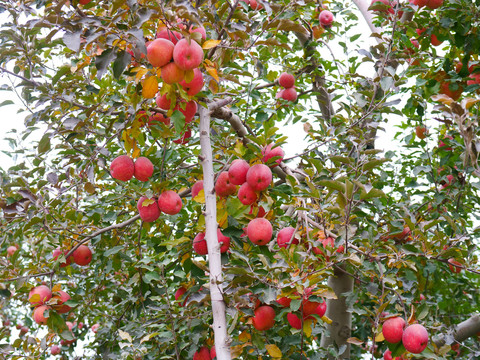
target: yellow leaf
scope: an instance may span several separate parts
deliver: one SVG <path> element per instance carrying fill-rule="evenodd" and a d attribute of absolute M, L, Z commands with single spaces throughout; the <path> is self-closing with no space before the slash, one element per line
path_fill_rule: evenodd
<path fill-rule="evenodd" d="M 442 94 L 438 94 L 431 97 L 433 101 L 437 101 L 442 103 L 446 105 L 450 105 L 454 100 L 450 97 L 446 95 Z"/>
<path fill-rule="evenodd" d="M 199 203 L 204 204 L 205 202 L 204 190 L 202 190 L 204 189 L 200 190 L 198 194 L 194 197 L 194 201 L 195 201 Z"/>
<path fill-rule="evenodd" d="M 375 338 L 375 342 L 380 342 L 385 340 L 383 334 L 383 332 L 380 332 Z"/>
<path fill-rule="evenodd" d="M 207 72 L 218 82 L 220 81 L 217 71 L 214 67 L 206 67 Z"/>
<path fill-rule="evenodd" d="M 332 322 L 332 320 L 326 316 L 325 315 L 321 317 L 322 321 L 326 322 L 327 324 L 331 324 Z"/>
<path fill-rule="evenodd" d="M 139 156 L 141 152 L 136 143 L 134 143 L 132 155 L 132 156 L 135 160 Z"/>
<path fill-rule="evenodd" d="M 136 67 L 131 70 L 132 73 L 136 73 L 135 80 L 137 84 L 141 79 L 148 71 L 149 70 L 144 67 Z"/>
<path fill-rule="evenodd" d="M 144 207 L 148 206 L 155 203 L 155 199 L 151 198 L 153 199 L 146 199 L 142 202 L 141 206 Z"/>
<path fill-rule="evenodd" d="M 480 101 L 480 99 L 468 98 L 466 98 L 462 100 L 462 106 L 466 109 L 468 109 L 475 104 Z"/>
<path fill-rule="evenodd" d="M 131 344 L 133 341 L 133 340 L 129 333 L 121 330 L 121 329 L 118 330 L 119 336 L 120 336 L 122 340 L 126 340 L 130 342 Z"/>
<path fill-rule="evenodd" d="M 209 81 L 209 88 L 213 94 L 219 93 L 218 92 L 219 90 L 218 83 L 213 79 Z"/>
<path fill-rule="evenodd" d="M 51 292 L 52 291 L 53 292 L 57 292 L 61 290 L 61 284 L 55 284 L 52 288 Z"/>
<path fill-rule="evenodd" d="M 307 337 L 311 337 L 312 331 L 312 319 L 306 319 L 303 324 L 303 330 L 305 334 Z"/>
<path fill-rule="evenodd" d="M 348 343 L 353 344 L 359 346 L 363 344 L 363 340 L 362 342 L 360 339 L 353 337 L 349 338 L 347 340 Z"/>
<path fill-rule="evenodd" d="M 150 76 L 144 80 L 142 91 L 142 96 L 147 99 L 154 98 L 158 91 L 158 81 L 156 77 L 157 76 Z"/>
<path fill-rule="evenodd" d="M 231 353 L 232 359 L 234 359 L 240 357 L 243 351 L 243 349 L 245 346 L 249 346 L 252 344 L 249 342 L 247 343 L 234 346 L 231 347 Z"/>
<path fill-rule="evenodd" d="M 274 344 L 268 344 L 265 346 L 267 350 L 268 354 L 274 358 L 282 358 L 282 353 L 280 349 Z"/>
<path fill-rule="evenodd" d="M 202 47 L 204 49 L 210 49 L 215 47 L 221 43 L 221 40 L 213 40 L 212 39 L 205 41 L 205 42 Z"/>
<path fill-rule="evenodd" d="M 243 331 L 239 336 L 238 340 L 241 342 L 246 342 L 250 340 L 251 339 L 251 335 L 247 331 Z"/>

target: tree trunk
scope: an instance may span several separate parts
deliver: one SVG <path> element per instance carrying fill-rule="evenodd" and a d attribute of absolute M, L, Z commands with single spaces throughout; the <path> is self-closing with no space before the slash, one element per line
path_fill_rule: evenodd
<path fill-rule="evenodd" d="M 329 359 L 350 359 L 350 347 L 346 340 L 351 336 L 352 314 L 348 310 L 344 294 L 352 292 L 354 287 L 353 278 L 337 267 L 334 270 L 334 276 L 331 276 L 328 281 L 328 286 L 333 290 L 337 297 L 337 299 L 327 299 L 327 307 L 326 316 L 332 320 L 332 323 L 327 326 L 328 333 L 323 335 L 321 341 L 321 347 L 326 349 L 334 344 L 341 349 L 339 357 L 329 357 Z"/>
<path fill-rule="evenodd" d="M 210 110 L 201 106 L 199 109 L 200 121 L 200 131 L 201 157 L 204 179 L 204 187 L 206 210 L 205 209 L 206 238 L 208 249 L 208 259 L 210 275 L 210 290 L 212 306 L 213 322 L 213 326 L 216 352 L 218 360 L 230 360 L 231 358 L 227 329 L 225 308 L 225 304 L 223 300 L 223 279 L 220 248 L 217 237 L 216 204 L 216 197 L 214 189 L 214 176 L 212 156 L 212 150 L 210 140 Z"/>

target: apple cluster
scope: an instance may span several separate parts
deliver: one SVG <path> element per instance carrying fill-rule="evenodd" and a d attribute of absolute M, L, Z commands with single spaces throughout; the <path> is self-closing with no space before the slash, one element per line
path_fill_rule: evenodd
<path fill-rule="evenodd" d="M 175 191 L 171 190 L 166 190 L 159 195 L 158 199 L 154 198 L 148 198 L 147 196 L 143 196 L 138 200 L 137 204 L 137 208 L 139 212 L 141 219 L 145 222 L 152 222 L 156 221 L 162 212 L 169 215 L 174 215 L 179 213 L 182 208 L 182 201 L 179 195 Z"/>
<path fill-rule="evenodd" d="M 148 158 L 144 157 L 138 157 L 135 161 L 127 155 L 120 155 L 111 162 L 110 166 L 111 176 L 116 179 L 122 181 L 127 181 L 134 177 L 139 180 L 143 182 L 148 181 L 153 174 L 154 168 L 152 162 Z"/>
<path fill-rule="evenodd" d="M 413 324 L 406 327 L 406 323 L 404 319 L 400 317 L 393 317 L 388 319 L 383 323 L 382 332 L 386 341 L 392 344 L 396 344 L 401 342 L 406 350 L 411 353 L 416 354 L 423 352 L 428 345 L 429 337 L 427 330 L 421 324 Z M 392 358 L 390 350 L 387 350 L 384 356 L 384 360 L 391 360 Z"/>
<path fill-rule="evenodd" d="M 208 255 L 208 249 L 207 242 L 205 238 L 205 233 L 201 232 L 196 235 L 193 241 L 193 248 L 195 252 L 199 255 Z M 217 238 L 220 245 L 220 253 L 224 253 L 228 251 L 230 246 L 230 238 L 222 234 L 221 230 L 217 228 Z"/>
<path fill-rule="evenodd" d="M 312 294 L 313 288 L 306 288 L 302 296 L 298 292 L 294 293 L 295 297 L 301 296 L 302 301 L 301 306 L 297 313 L 295 312 L 289 312 L 287 315 L 287 319 L 290 325 L 294 328 L 300 330 L 303 324 L 307 320 L 314 319 L 313 315 L 317 315 L 322 318 L 325 315 L 327 306 L 325 301 L 319 303 L 315 301 L 309 300 L 309 299 Z M 288 297 L 282 297 L 276 300 L 281 306 L 286 307 L 290 307 L 292 299 Z"/>
<path fill-rule="evenodd" d="M 284 72 L 279 76 L 278 81 L 279 85 L 283 87 L 285 89 L 280 90 L 276 95 L 277 100 L 278 99 L 280 98 L 284 100 L 293 102 L 297 100 L 297 93 L 294 86 L 295 82 L 295 78 L 293 75 L 286 72 Z"/>

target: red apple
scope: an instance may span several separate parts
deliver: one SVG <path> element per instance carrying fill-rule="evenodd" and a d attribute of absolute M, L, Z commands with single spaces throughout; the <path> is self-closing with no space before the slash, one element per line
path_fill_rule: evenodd
<path fill-rule="evenodd" d="M 453 258 L 449 258 L 451 259 L 448 259 L 449 267 L 450 271 L 454 273 L 460 273 L 462 270 L 462 264 Z"/>
<path fill-rule="evenodd" d="M 273 327 L 275 322 L 275 312 L 272 307 L 267 305 L 263 305 L 258 307 L 255 311 L 252 320 L 253 325 L 256 329 L 260 331 L 264 331 L 269 329 Z"/>
<path fill-rule="evenodd" d="M 277 298 L 277 303 L 284 307 L 290 307 L 291 302 L 292 300 L 290 298 L 286 297 L 282 297 L 278 299 Z"/>
<path fill-rule="evenodd" d="M 132 159 L 127 155 L 121 155 L 114 159 L 110 165 L 111 175 L 115 179 L 123 181 L 128 181 L 133 177 L 134 173 L 134 163 Z"/>
<path fill-rule="evenodd" d="M 272 148 L 274 145 L 273 143 L 266 145 L 266 147 L 262 149 L 262 153 L 263 157 L 262 160 L 264 163 L 268 163 L 270 159 L 275 157 L 276 158 L 275 163 L 277 163 L 270 167 L 273 167 L 277 166 L 276 164 L 280 165 L 280 164 L 283 160 L 284 156 L 284 152 L 279 146 Z"/>
<path fill-rule="evenodd" d="M 97 322 L 96 324 L 92 325 L 91 329 L 93 333 L 97 333 L 98 330 L 100 326 Z"/>
<path fill-rule="evenodd" d="M 211 359 L 215 359 L 216 357 L 216 350 L 215 346 L 212 346 L 211 350 L 210 348 L 210 355 Z"/>
<path fill-rule="evenodd" d="M 42 305 L 34 309 L 33 315 L 33 319 L 37 324 L 42 325 L 46 325 L 47 323 L 47 319 L 44 314 L 46 310 L 50 310 L 50 307 L 45 305 Z"/>
<path fill-rule="evenodd" d="M 401 341 L 404 330 L 405 324 L 405 320 L 400 317 L 394 317 L 385 321 L 382 328 L 382 332 L 385 340 L 392 344 L 397 343 Z"/>
<path fill-rule="evenodd" d="M 27 333 L 29 331 L 29 327 L 25 326 L 21 326 L 20 329 L 20 335 Z"/>
<path fill-rule="evenodd" d="M 188 95 L 193 97 L 194 96 L 198 94 L 202 89 L 204 85 L 204 81 L 202 72 L 197 68 L 193 69 L 194 73 L 193 79 L 189 82 L 186 82 L 186 80 L 184 80 L 180 82 L 180 86 L 186 91 Z"/>
<path fill-rule="evenodd" d="M 265 245 L 272 239 L 273 229 L 271 223 L 267 219 L 263 218 L 255 218 L 248 223 L 247 230 L 247 236 L 254 244 L 259 245 Z"/>
<path fill-rule="evenodd" d="M 428 132 L 425 126 L 417 126 L 415 130 L 416 134 L 419 139 L 425 139 L 428 133 Z"/>
<path fill-rule="evenodd" d="M 268 188 L 268 187 L 272 181 L 272 173 L 269 167 L 263 164 L 256 164 L 251 167 L 248 171 L 246 176 L 246 180 L 251 187 L 256 191 L 262 191 Z"/>
<path fill-rule="evenodd" d="M 294 237 L 295 233 L 295 228 L 289 226 L 280 230 L 277 235 L 277 242 L 278 246 L 282 248 L 286 248 L 291 244 L 297 244 L 300 242 Z"/>
<path fill-rule="evenodd" d="M 36 307 L 42 305 L 46 302 L 49 301 L 52 297 L 52 293 L 49 287 L 48 287 L 44 285 L 40 285 L 30 290 L 29 295 L 29 301 L 32 305 Z"/>
<path fill-rule="evenodd" d="M 176 301 L 177 301 L 185 294 L 187 290 L 186 288 L 182 286 L 183 287 L 178 288 L 177 291 L 176 291 L 174 296 Z"/>
<path fill-rule="evenodd" d="M 208 252 L 207 243 L 205 239 L 205 233 L 201 232 L 196 235 L 193 241 L 193 248 L 195 252 L 199 255 L 204 255 L 208 254 Z"/>
<path fill-rule="evenodd" d="M 211 360 L 210 353 L 209 349 L 205 346 L 203 346 L 196 352 L 195 352 L 193 356 L 193 360 Z"/>
<path fill-rule="evenodd" d="M 57 299 L 57 305 L 54 305 L 55 310 L 56 308 L 57 313 L 63 314 L 68 312 L 72 309 L 71 308 L 70 306 L 63 304 L 72 298 L 65 292 L 61 290 L 60 290 L 56 292 L 59 294 L 54 296 L 53 295 L 53 299 Z"/>
<path fill-rule="evenodd" d="M 246 182 L 240 186 L 238 193 L 238 197 L 240 201 L 243 205 L 251 205 L 257 201 L 258 197 L 258 196 L 254 189 Z"/>
<path fill-rule="evenodd" d="M 182 34 L 176 31 L 174 31 L 170 30 L 165 27 L 162 27 L 157 30 L 156 38 L 166 39 L 170 41 L 175 45 L 178 41 L 179 40 L 183 38 Z"/>
<path fill-rule="evenodd" d="M 463 90 L 462 86 L 458 85 L 456 90 L 452 90 L 450 87 L 450 82 L 445 81 L 446 82 L 441 82 L 439 94 L 443 94 L 448 96 L 454 100 L 458 100 L 462 94 Z"/>
<path fill-rule="evenodd" d="M 80 245 L 72 254 L 73 260 L 77 265 L 84 266 L 88 265 L 91 262 L 92 258 L 92 252 L 90 248 L 88 246 L 84 245 Z"/>
<path fill-rule="evenodd" d="M 427 7 L 431 9 L 436 9 L 443 5 L 443 1 L 445 0 L 428 0 L 426 4 Z"/>
<path fill-rule="evenodd" d="M 301 320 L 296 314 L 292 313 L 288 313 L 287 315 L 287 319 L 289 323 L 293 328 L 297 329 L 301 329 L 302 327 L 302 322 Z"/>
<path fill-rule="evenodd" d="M 249 169 L 250 169 L 250 165 L 245 160 L 241 159 L 237 159 L 233 160 L 229 168 L 228 172 L 229 178 L 231 183 L 235 185 L 241 185 L 245 183 L 246 179 L 246 175 Z"/>
<path fill-rule="evenodd" d="M 199 180 L 193 185 L 191 190 L 192 198 L 194 198 L 198 195 L 201 190 L 203 190 L 203 180 Z"/>
<path fill-rule="evenodd" d="M 9 246 L 7 249 L 7 255 L 9 256 L 13 256 L 16 251 L 18 250 L 17 246 Z"/>
<path fill-rule="evenodd" d="M 259 10 L 263 9 L 263 5 L 258 3 L 257 4 L 257 0 L 250 0 L 249 5 L 250 3 L 250 7 L 254 10 Z"/>
<path fill-rule="evenodd" d="M 57 259 L 62 253 L 66 256 L 68 252 L 68 250 L 63 251 L 59 248 L 53 250 L 52 255 L 54 260 L 58 260 Z M 72 260 L 71 256 L 67 258 L 66 259 L 66 260 L 60 263 L 60 267 L 65 267 L 71 264 L 71 260 Z"/>
<path fill-rule="evenodd" d="M 167 94 L 162 95 L 158 94 L 156 97 L 156 103 L 158 107 L 164 110 L 169 110 L 171 107 L 171 101 L 168 97 Z"/>
<path fill-rule="evenodd" d="M 139 212 L 141 219 L 145 222 L 153 222 L 159 218 L 160 214 L 160 210 L 158 206 L 157 202 L 154 198 L 150 199 L 143 195 L 137 202 L 137 208 Z"/>
<path fill-rule="evenodd" d="M 185 70 L 192 70 L 197 67 L 202 63 L 204 55 L 202 48 L 198 43 L 194 41 L 190 41 L 186 39 L 182 39 L 177 42 L 174 48 L 173 53 L 173 57 L 174 61 L 180 69 Z"/>
<path fill-rule="evenodd" d="M 194 28 L 193 29 L 193 24 L 190 28 L 189 32 L 191 33 L 196 32 L 201 34 L 201 37 L 204 41 L 206 38 L 206 31 L 204 27 L 202 26 Z"/>
<path fill-rule="evenodd" d="M 180 197 L 176 192 L 171 190 L 167 190 L 160 195 L 158 199 L 158 206 L 160 211 L 170 215 L 174 215 L 179 213 L 182 208 L 182 201 Z"/>
<path fill-rule="evenodd" d="M 222 234 L 221 230 L 219 229 L 217 229 L 217 238 L 219 243 L 221 243 L 220 252 L 223 253 L 227 252 L 229 250 L 230 244 L 230 238 Z"/>
<path fill-rule="evenodd" d="M 320 24 L 324 27 L 329 27 L 332 25 L 334 18 L 333 14 L 328 10 L 324 10 L 320 13 L 319 18 L 319 20 Z"/>
<path fill-rule="evenodd" d="M 179 111 L 184 115 L 185 119 L 185 123 L 189 123 L 192 122 L 195 115 L 197 111 L 197 104 L 195 101 L 191 100 L 192 101 L 186 102 L 182 101 L 178 102 L 174 109 Z"/>
<path fill-rule="evenodd" d="M 61 353 L 61 348 L 57 345 L 52 345 L 50 349 L 51 355 L 57 355 Z"/>
<path fill-rule="evenodd" d="M 79 4 L 84 5 L 86 5 L 92 1 L 90 0 L 79 0 Z"/>
<path fill-rule="evenodd" d="M 439 139 L 438 147 L 440 148 L 445 147 L 443 150 L 447 151 L 451 151 L 452 149 L 452 147 L 446 147 L 447 146 L 446 144 L 443 140 L 444 140 L 448 139 L 449 140 L 453 140 L 454 138 L 450 135 L 445 135 L 442 141 L 441 139 L 440 141 Z"/>
<path fill-rule="evenodd" d="M 280 86 L 284 87 L 285 88 L 292 88 L 294 85 L 295 81 L 295 77 L 292 75 L 286 72 L 283 72 L 279 77 L 278 81 Z"/>
<path fill-rule="evenodd" d="M 428 345 L 429 337 L 427 330 L 422 325 L 418 324 L 414 324 L 407 327 L 403 332 L 402 341 L 403 345 L 407 351 L 414 354 L 418 354 L 422 352 Z"/>
<path fill-rule="evenodd" d="M 284 100 L 293 102 L 297 100 L 297 93 L 294 87 L 290 87 L 292 88 L 283 89 L 281 92 L 280 98 L 284 99 Z"/>
<path fill-rule="evenodd" d="M 154 167 L 153 164 L 148 158 L 144 157 L 140 157 L 138 158 L 137 158 L 134 164 L 134 174 L 135 178 L 141 181 L 145 182 L 149 180 L 149 179 L 152 175 L 154 171 Z"/>
<path fill-rule="evenodd" d="M 175 46 L 172 41 L 162 38 L 157 38 L 151 42 L 147 47 L 147 58 L 151 65 L 155 67 L 162 67 L 169 63 L 172 59 Z"/>
<path fill-rule="evenodd" d="M 187 143 L 191 137 L 191 131 L 192 130 L 188 129 L 182 134 L 182 136 L 178 139 L 172 141 L 177 144 L 181 144 L 183 145 Z"/>
<path fill-rule="evenodd" d="M 162 123 L 168 126 L 170 125 L 170 119 L 171 118 L 167 117 L 161 113 L 155 113 L 149 117 L 148 120 L 148 126 L 152 126 L 158 124 L 158 123 Z"/>
<path fill-rule="evenodd" d="M 181 82 L 184 78 L 184 71 L 178 67 L 176 63 L 172 62 L 170 62 L 161 68 L 161 77 L 164 82 L 168 84 L 172 84 Z"/>
<path fill-rule="evenodd" d="M 217 195 L 217 196 L 222 197 L 228 197 L 227 196 L 235 194 L 236 190 L 236 185 L 232 184 L 230 181 L 229 176 L 227 171 L 222 171 L 219 175 L 215 184 L 215 191 Z"/>

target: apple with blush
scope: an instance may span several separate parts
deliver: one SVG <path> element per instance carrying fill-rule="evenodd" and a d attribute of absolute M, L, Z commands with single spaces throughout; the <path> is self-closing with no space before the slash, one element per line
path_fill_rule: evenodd
<path fill-rule="evenodd" d="M 250 168 L 250 166 L 247 161 L 246 161 L 242 159 L 236 159 L 234 160 L 233 160 L 228 170 L 228 172 L 229 178 L 231 183 L 235 185 L 241 185 L 245 183 L 246 181 L 246 177 L 247 173 Z"/>
<path fill-rule="evenodd" d="M 208 254 L 208 252 L 207 243 L 205 239 L 205 233 L 201 232 L 196 235 L 193 241 L 193 248 L 195 252 L 199 255 L 204 255 Z"/>
<path fill-rule="evenodd" d="M 160 214 L 160 210 L 157 201 L 153 198 L 151 199 L 145 196 L 141 196 L 137 203 L 137 208 L 139 212 L 140 218 L 145 222 L 153 222 L 159 218 Z"/>
<path fill-rule="evenodd" d="M 197 111 L 197 103 L 192 100 L 187 102 L 182 101 L 178 102 L 174 109 L 179 111 L 184 115 L 185 119 L 185 123 L 189 123 L 192 122 L 195 115 Z"/>
<path fill-rule="evenodd" d="M 334 17 L 332 13 L 328 10 L 322 10 L 319 16 L 319 21 L 321 26 L 325 28 L 330 28 L 334 20 Z"/>
<path fill-rule="evenodd" d="M 271 240 L 273 233 L 273 228 L 271 224 L 267 219 L 263 218 L 255 218 L 248 223 L 247 230 L 247 236 L 254 244 L 259 245 L 266 245 Z"/>
<path fill-rule="evenodd" d="M 254 204 L 257 200 L 258 196 L 254 189 L 247 183 L 249 182 L 244 182 L 240 187 L 237 195 L 240 201 L 243 205 L 250 205 Z"/>
<path fill-rule="evenodd" d="M 14 245 L 7 247 L 7 255 L 9 256 L 13 256 L 18 249 L 18 246 L 12 246 Z"/>
<path fill-rule="evenodd" d="M 209 349 L 205 346 L 204 346 L 199 349 L 199 350 L 195 352 L 193 356 L 193 360 L 211 360 L 210 353 Z"/>
<path fill-rule="evenodd" d="M 160 210 L 162 212 L 169 215 L 175 215 L 179 213 L 182 208 L 182 202 L 181 198 L 175 191 L 171 190 L 167 190 L 161 194 L 158 198 L 158 207 Z"/>
<path fill-rule="evenodd" d="M 162 38 L 157 38 L 151 42 L 147 47 L 147 58 L 150 64 L 154 67 L 162 67 L 168 64 L 172 59 L 175 45 L 172 41 Z"/>
<path fill-rule="evenodd" d="M 290 226 L 282 229 L 278 232 L 277 237 L 277 243 L 280 248 L 286 248 L 291 244 L 299 244 L 299 240 L 295 238 L 295 228 L 294 228 Z"/>
<path fill-rule="evenodd" d="M 254 316 L 252 319 L 253 326 L 260 331 L 265 331 L 273 327 L 275 323 L 275 312 L 273 307 L 267 305 L 263 305 L 254 310 Z"/>
<path fill-rule="evenodd" d="M 295 78 L 293 75 L 286 72 L 283 72 L 279 77 L 278 81 L 279 85 L 285 88 L 291 88 L 294 86 L 295 82 Z"/>
<path fill-rule="evenodd" d="M 172 84 L 181 82 L 184 78 L 184 70 L 178 67 L 178 65 L 174 62 L 170 62 L 161 68 L 161 77 L 163 81 L 167 84 Z"/>
<path fill-rule="evenodd" d="M 111 176 L 116 179 L 122 181 L 128 181 L 133 177 L 134 173 L 134 163 L 132 159 L 127 155 L 120 155 L 111 162 L 110 166 Z"/>
<path fill-rule="evenodd" d="M 145 157 L 141 157 L 137 158 L 134 164 L 134 174 L 135 178 L 143 182 L 144 182 L 148 181 L 151 176 L 153 175 L 154 169 L 153 163 L 147 158 Z"/>
<path fill-rule="evenodd" d="M 422 353 L 428 345 L 429 337 L 428 331 L 422 325 L 418 324 L 412 324 L 406 328 L 403 332 L 402 339 L 402 343 L 406 350 L 411 353 L 416 354 Z"/>
<path fill-rule="evenodd" d="M 34 309 L 33 315 L 33 319 L 37 324 L 42 325 L 46 325 L 47 323 L 48 317 L 45 316 L 45 311 L 50 310 L 50 307 L 46 305 L 42 305 Z"/>
<path fill-rule="evenodd" d="M 193 78 L 188 82 L 184 79 L 179 83 L 180 85 L 187 94 L 192 97 L 198 94 L 202 89 L 204 85 L 204 81 L 202 72 L 197 68 L 193 69 L 194 74 Z"/>
<path fill-rule="evenodd" d="M 272 172 L 268 166 L 263 164 L 256 164 L 249 168 L 246 176 L 246 180 L 251 187 L 256 191 L 262 191 L 268 188 L 273 179 Z"/>
<path fill-rule="evenodd" d="M 84 266 L 88 265 L 91 262 L 92 258 L 92 252 L 90 248 L 88 246 L 84 245 L 80 245 L 72 254 L 73 260 L 77 265 Z"/>
<path fill-rule="evenodd" d="M 194 41 L 185 39 L 180 39 L 177 43 L 174 48 L 173 53 L 173 58 L 176 65 L 181 69 L 185 71 L 192 70 L 196 68 L 202 63 L 204 55 L 202 47 L 198 43 Z"/>
<path fill-rule="evenodd" d="M 262 161 L 266 164 L 270 162 L 268 161 L 272 158 L 276 158 L 273 165 L 270 167 L 274 167 L 278 165 L 283 161 L 284 155 L 285 155 L 283 150 L 279 146 L 273 147 L 274 146 L 273 142 L 262 149 L 262 154 L 263 156 Z"/>
<path fill-rule="evenodd" d="M 29 301 L 32 305 L 36 307 L 42 305 L 46 302 L 50 300 L 52 297 L 52 293 L 50 289 L 50 288 L 45 285 L 40 285 L 31 289 L 29 293 Z"/>
<path fill-rule="evenodd" d="M 219 175 L 215 184 L 215 191 L 218 197 L 227 197 L 231 195 L 235 194 L 237 188 L 236 185 L 232 184 L 230 180 L 229 175 L 227 171 L 222 171 Z"/>
<path fill-rule="evenodd" d="M 166 27 L 162 27 L 157 30 L 156 37 L 158 39 L 165 39 L 171 41 L 174 45 L 177 44 L 178 40 L 182 39 L 183 38 L 182 34 L 176 31 L 171 30 Z"/>
<path fill-rule="evenodd" d="M 61 348 L 57 345 L 52 345 L 50 349 L 51 356 L 52 355 L 57 355 L 61 353 Z"/>
<path fill-rule="evenodd" d="M 203 190 L 203 180 L 200 180 L 196 182 L 195 183 L 192 187 L 191 192 L 193 200 L 196 196 L 197 197 L 201 190 Z"/>
<path fill-rule="evenodd" d="M 387 342 L 394 344 L 399 343 L 402 339 L 403 334 L 406 322 L 403 318 L 399 317 L 390 318 L 383 323 L 382 332 L 384 337 Z"/>

